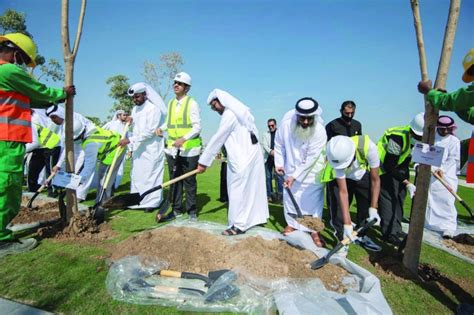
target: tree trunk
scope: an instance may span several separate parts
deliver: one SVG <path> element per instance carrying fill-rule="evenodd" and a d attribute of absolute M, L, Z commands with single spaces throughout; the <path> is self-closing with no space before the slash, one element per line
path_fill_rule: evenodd
<path fill-rule="evenodd" d="M 418 274 L 418 267 L 421 249 L 425 217 L 431 174 L 431 166 L 420 164 L 416 180 L 416 184 L 417 190 L 413 200 L 410 221 L 410 227 L 404 254 L 403 262 L 404 266 L 414 274 Z M 451 56 L 460 8 L 460 0 L 451 0 L 448 18 L 440 61 L 436 79 L 435 88 L 443 88 L 445 87 Z M 411 0 L 418 46 L 420 61 L 420 65 L 422 76 L 422 80 L 428 80 L 428 77 L 422 32 L 421 21 L 419 10 L 418 0 Z M 435 128 L 438 117 L 438 112 L 425 100 L 425 123 L 422 141 L 430 144 L 434 144 Z"/>
<path fill-rule="evenodd" d="M 78 28 L 74 45 L 73 51 L 70 50 L 69 31 L 69 0 L 62 0 L 61 15 L 61 35 L 65 65 L 65 86 L 73 85 L 74 63 L 82 31 L 83 18 L 85 14 L 86 0 L 82 1 L 81 9 Z M 73 96 L 67 98 L 65 106 L 65 115 L 66 165 L 66 171 L 69 173 L 74 173 L 74 154 L 73 131 L 73 115 L 74 111 L 73 102 Z M 67 189 L 66 199 L 67 203 L 66 223 L 68 223 L 74 214 L 78 212 L 76 190 Z"/>

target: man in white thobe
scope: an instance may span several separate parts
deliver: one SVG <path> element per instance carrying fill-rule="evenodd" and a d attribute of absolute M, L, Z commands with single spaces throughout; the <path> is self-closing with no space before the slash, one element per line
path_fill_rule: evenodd
<path fill-rule="evenodd" d="M 322 214 L 324 202 L 324 185 L 319 181 L 324 165 L 325 156 L 324 151 L 327 139 L 326 131 L 320 116 L 322 111 L 316 100 L 306 97 L 297 101 L 295 109 L 286 113 L 277 132 L 275 139 L 275 168 L 278 174 L 286 176 L 284 185 L 290 189 L 303 214 L 315 217 L 322 218 Z M 298 223 L 295 218 L 296 210 L 286 190 L 285 189 L 283 197 L 284 213 L 287 226 L 282 233 L 286 235 L 296 230 L 300 230 L 311 233 L 311 237 L 316 246 L 321 247 L 325 245 L 319 234 Z"/>
<path fill-rule="evenodd" d="M 148 190 L 163 183 L 164 165 L 165 160 L 164 151 L 164 143 L 163 138 L 157 136 L 155 132 L 159 125 L 163 123 L 166 112 L 166 108 L 164 102 L 155 90 L 145 83 L 140 82 L 133 85 L 129 88 L 128 93 L 132 97 L 135 104 L 131 114 L 133 131 L 131 136 L 127 139 L 121 140 L 120 145 L 129 144 L 129 148 L 132 152 L 131 189 L 131 193 L 137 193 L 142 194 Z M 152 212 L 162 204 L 162 190 L 157 190 L 144 198 L 139 205 L 130 207 L 130 208 L 143 209 L 147 212 Z"/>
<path fill-rule="evenodd" d="M 199 160 L 198 169 L 202 173 L 211 165 L 214 158 L 224 144 L 227 154 L 227 182 L 229 202 L 228 217 L 228 229 L 221 234 L 230 236 L 244 233 L 253 226 L 266 223 L 269 216 L 268 202 L 266 197 L 265 174 L 263 156 L 256 136 L 258 132 L 254 122 L 254 118 L 250 112 L 249 108 L 227 92 L 216 88 L 209 95 L 208 102 L 214 110 L 222 116 L 218 130 L 210 140 Z"/>
<path fill-rule="evenodd" d="M 114 115 L 113 119 L 104 125 L 102 128 L 103 129 L 112 131 L 122 135 L 128 118 L 128 113 L 127 113 L 123 110 L 117 110 Z M 125 162 L 125 158 L 120 165 L 118 171 L 115 182 L 114 186 L 114 190 L 118 188 L 121 182 L 123 175 L 123 171 Z"/>
<path fill-rule="evenodd" d="M 427 209 L 425 219 L 425 227 L 432 230 L 438 231 L 443 233 L 443 237 L 448 238 L 453 237 L 457 227 L 457 211 L 455 207 L 455 198 L 443 185 L 443 184 L 432 175 L 428 198 Z M 458 182 L 457 174 L 460 167 L 460 140 L 453 134 L 456 127 L 454 120 L 448 116 L 439 116 L 436 131 L 434 145 L 444 148 L 443 156 L 441 166 L 437 168 L 433 166 L 431 169 L 444 179 L 451 187 L 455 191 L 457 190 Z"/>

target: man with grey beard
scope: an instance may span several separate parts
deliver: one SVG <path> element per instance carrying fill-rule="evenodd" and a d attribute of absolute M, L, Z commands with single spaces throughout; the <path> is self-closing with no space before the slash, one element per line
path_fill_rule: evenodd
<path fill-rule="evenodd" d="M 324 150 L 327 139 L 326 133 L 321 116 L 322 111 L 316 100 L 306 97 L 297 101 L 294 109 L 286 113 L 275 136 L 275 168 L 277 173 L 286 177 L 284 185 L 290 189 L 303 215 L 322 218 L 324 199 L 324 185 L 320 183 L 320 178 L 325 162 Z M 324 246 L 324 242 L 319 234 L 298 223 L 295 219 L 296 210 L 286 190 L 283 196 L 284 212 L 287 225 L 283 232 L 284 236 L 296 230 L 300 230 L 310 233 L 314 243 L 319 247 Z"/>

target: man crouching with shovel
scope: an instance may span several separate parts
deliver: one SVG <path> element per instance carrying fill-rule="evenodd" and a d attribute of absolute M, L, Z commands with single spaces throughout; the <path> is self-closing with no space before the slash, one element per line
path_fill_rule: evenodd
<path fill-rule="evenodd" d="M 243 104 L 237 99 L 223 90 L 215 89 L 209 95 L 208 102 L 213 110 L 217 112 L 221 117 L 219 128 L 209 142 L 199 160 L 197 169 L 201 174 L 210 166 L 214 158 L 224 144 L 228 159 L 227 170 L 227 182 L 229 202 L 228 219 L 228 228 L 221 234 L 229 236 L 241 234 L 253 226 L 266 223 L 269 213 L 266 191 L 263 155 L 256 136 L 258 134 L 253 117 L 248 107 Z"/>
<path fill-rule="evenodd" d="M 287 189 L 284 193 L 283 199 L 285 219 L 288 224 L 283 232 L 285 236 L 294 231 L 299 230 L 310 233 L 316 246 L 321 247 L 325 245 L 319 233 L 297 222 L 295 216 L 298 212 L 298 203 L 301 208 L 301 214 L 318 218 L 322 217 L 324 201 L 324 185 L 319 182 L 319 177 L 324 165 L 324 149 L 327 139 L 326 131 L 320 117 L 321 109 L 316 100 L 306 97 L 297 101 L 295 108 L 286 113 L 275 136 L 275 170 L 280 175 L 286 174 L 285 186 Z M 295 202 L 291 199 L 291 191 Z"/>

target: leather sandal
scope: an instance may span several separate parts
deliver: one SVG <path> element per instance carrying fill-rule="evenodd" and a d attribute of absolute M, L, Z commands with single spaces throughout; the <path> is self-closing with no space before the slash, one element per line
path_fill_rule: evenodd
<path fill-rule="evenodd" d="M 319 234 L 318 232 L 312 232 L 311 235 L 311 237 L 314 243 L 317 247 L 325 247 L 326 245 L 325 241 L 323 239 Z"/>

